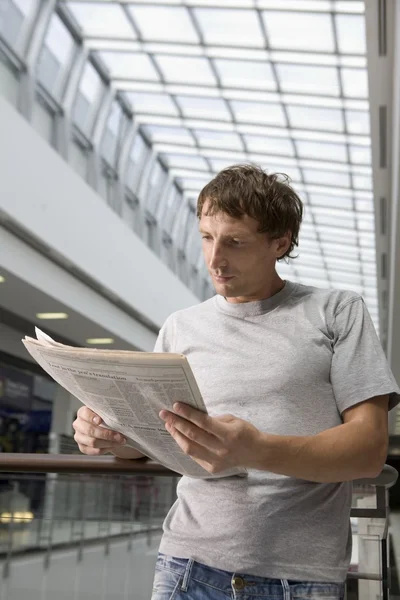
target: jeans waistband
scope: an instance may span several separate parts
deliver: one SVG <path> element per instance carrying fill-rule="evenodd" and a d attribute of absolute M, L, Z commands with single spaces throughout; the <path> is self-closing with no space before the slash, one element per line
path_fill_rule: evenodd
<path fill-rule="evenodd" d="M 271 595 L 282 596 L 282 590 L 289 589 L 287 581 L 278 579 L 270 579 L 262 577 L 252 576 L 237 572 L 233 573 L 210 567 L 197 562 L 192 559 L 186 559 L 167 556 L 160 553 L 157 560 L 157 567 L 161 569 L 165 569 L 178 574 L 183 578 L 180 590 L 187 591 L 191 579 L 192 580 L 202 583 L 230 595 L 232 590 L 261 595 Z"/>
<path fill-rule="evenodd" d="M 291 589 L 296 588 L 296 592 L 307 597 L 323 597 L 328 600 L 342 598 L 344 591 L 344 584 L 329 582 L 303 582 L 269 578 L 249 575 L 242 572 L 228 572 L 199 563 L 192 559 L 173 557 L 159 553 L 156 568 L 170 571 L 179 575 L 183 579 L 179 589 L 183 591 L 188 591 L 190 581 L 197 582 L 218 590 L 230 597 L 233 591 L 235 599 L 243 593 L 247 596 L 260 596 L 281 598 L 285 600 L 289 600 L 291 596 Z"/>

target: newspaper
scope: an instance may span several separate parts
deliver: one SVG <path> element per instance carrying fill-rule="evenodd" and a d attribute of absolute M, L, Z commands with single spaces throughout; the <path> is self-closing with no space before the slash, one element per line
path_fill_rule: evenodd
<path fill-rule="evenodd" d="M 246 470 L 237 468 L 211 475 L 184 452 L 165 429 L 163 420 L 158 416 L 161 409 L 172 409 L 174 402 L 181 401 L 207 414 L 206 407 L 187 359 L 183 354 L 125 351 L 70 347 L 56 342 L 36 327 L 37 340 L 26 336 L 22 341 L 29 353 L 53 379 L 101 417 L 106 426 L 125 435 L 129 446 L 180 474 L 196 478 L 215 478 L 246 474 Z"/>

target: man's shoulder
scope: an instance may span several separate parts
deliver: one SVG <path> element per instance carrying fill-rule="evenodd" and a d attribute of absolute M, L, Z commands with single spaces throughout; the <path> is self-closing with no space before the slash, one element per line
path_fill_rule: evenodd
<path fill-rule="evenodd" d="M 343 308 L 347 305 L 360 300 L 362 301 L 362 296 L 358 293 L 349 289 L 325 288 L 301 284 L 297 284 L 295 289 L 294 300 L 298 302 L 303 302 L 313 304 L 314 306 L 318 306 L 333 315 L 337 314 Z"/>

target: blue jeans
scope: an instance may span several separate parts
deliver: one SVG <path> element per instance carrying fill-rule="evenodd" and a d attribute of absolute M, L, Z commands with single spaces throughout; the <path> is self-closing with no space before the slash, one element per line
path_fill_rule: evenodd
<path fill-rule="evenodd" d="M 345 583 L 334 583 L 304 582 L 276 579 L 271 579 L 230 572 L 212 568 L 192 560 L 172 557 L 159 553 L 156 566 L 153 590 L 151 600 L 297 600 L 343 600 L 345 593 Z"/>

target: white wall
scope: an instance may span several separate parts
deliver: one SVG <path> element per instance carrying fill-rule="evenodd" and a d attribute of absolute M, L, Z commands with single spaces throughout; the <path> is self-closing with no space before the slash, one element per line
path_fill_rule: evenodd
<path fill-rule="evenodd" d="M 27 244 L 0 226 L 0 265 L 31 286 L 37 288 L 88 319 L 100 325 L 117 336 L 120 337 L 141 350 L 151 351 L 154 346 L 156 334 L 140 323 L 56 264 L 32 248 Z M 20 343 L 21 348 L 16 348 L 16 352 L 11 352 L 12 347 L 18 345 L 14 335 L 11 347 L 6 339 L 4 351 L 14 354 L 19 355 L 22 347 L 23 358 L 29 359 L 29 355 Z M 70 341 L 77 342 L 72 328 L 71 330 Z"/>
<path fill-rule="evenodd" d="M 194 304 L 199 301 L 186 287 L 101 199 L 35 131 L 5 99 L 0 96 L 0 210 L 30 233 L 42 241 L 67 261 L 77 266 L 89 276 L 159 327 L 171 312 Z"/>

